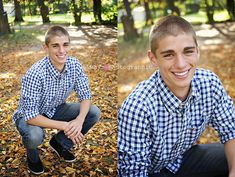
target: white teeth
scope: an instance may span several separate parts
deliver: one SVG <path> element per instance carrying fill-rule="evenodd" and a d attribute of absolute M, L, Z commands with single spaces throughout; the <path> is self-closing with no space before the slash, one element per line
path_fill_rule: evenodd
<path fill-rule="evenodd" d="M 188 69 L 187 71 L 180 73 L 173 73 L 178 76 L 182 76 L 188 73 Z"/>

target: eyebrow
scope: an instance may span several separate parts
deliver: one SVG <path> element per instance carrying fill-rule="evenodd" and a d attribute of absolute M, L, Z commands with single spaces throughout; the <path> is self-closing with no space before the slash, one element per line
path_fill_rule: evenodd
<path fill-rule="evenodd" d="M 174 53 L 174 50 L 167 50 L 160 52 L 160 54 L 161 54 Z"/>
<path fill-rule="evenodd" d="M 59 45 L 59 43 L 53 43 L 50 45 Z M 63 42 L 63 46 L 65 44 L 69 44 L 69 42 L 65 42 L 64 44 Z"/>
<path fill-rule="evenodd" d="M 194 46 L 188 46 L 190 47 L 185 47 L 184 50 L 196 49 L 196 47 Z"/>
<path fill-rule="evenodd" d="M 166 50 L 159 53 L 162 54 L 174 53 L 174 50 L 170 50 L 172 49 L 168 50 Z M 186 47 L 185 46 L 184 51 L 186 50 L 195 49 L 197 48 L 194 46 L 188 46 L 190 47 Z"/>

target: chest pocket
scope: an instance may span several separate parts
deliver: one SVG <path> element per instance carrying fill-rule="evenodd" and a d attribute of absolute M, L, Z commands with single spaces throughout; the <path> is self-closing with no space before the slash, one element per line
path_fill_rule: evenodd
<path fill-rule="evenodd" d="M 64 88 L 65 91 L 62 97 L 64 98 L 62 99 L 66 99 L 70 94 L 73 90 L 74 89 L 74 85 L 70 84 L 70 85 Z"/>
<path fill-rule="evenodd" d="M 198 139 L 202 133 L 205 129 L 207 124 L 207 120 L 205 116 L 201 116 L 200 118 L 196 118 L 195 120 L 191 120 L 191 121 L 188 126 L 187 129 L 185 137 L 186 137 L 186 141 L 184 142 L 189 142 L 190 145 L 194 144 Z"/>

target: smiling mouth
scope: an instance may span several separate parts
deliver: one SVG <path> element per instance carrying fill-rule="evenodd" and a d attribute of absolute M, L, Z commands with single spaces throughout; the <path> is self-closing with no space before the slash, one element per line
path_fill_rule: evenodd
<path fill-rule="evenodd" d="M 58 58 L 65 58 L 66 55 L 57 55 Z"/>
<path fill-rule="evenodd" d="M 190 70 L 189 68 L 188 70 L 187 70 L 183 72 L 171 72 L 178 78 L 183 78 L 187 77 Z"/>

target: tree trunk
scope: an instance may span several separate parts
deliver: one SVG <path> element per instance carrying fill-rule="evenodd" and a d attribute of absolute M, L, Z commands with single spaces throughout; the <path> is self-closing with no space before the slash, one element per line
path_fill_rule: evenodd
<path fill-rule="evenodd" d="M 153 24 L 151 13 L 149 6 L 149 4 L 148 0 L 144 0 L 144 6 L 145 10 L 146 20 L 144 21 L 146 21 L 145 25 L 152 24 Z"/>
<path fill-rule="evenodd" d="M 21 9 L 20 2 L 19 0 L 14 0 L 15 12 L 15 17 L 14 21 L 17 22 L 23 22 L 24 21 L 22 15 Z"/>
<path fill-rule="evenodd" d="M 127 16 L 132 16 L 131 11 L 130 4 L 128 0 L 123 0 L 124 5 L 126 10 Z"/>
<path fill-rule="evenodd" d="M 43 23 L 49 23 L 50 22 L 49 17 L 49 12 L 48 7 L 44 4 L 44 0 L 37 0 L 40 10 L 40 12 L 42 17 Z"/>
<path fill-rule="evenodd" d="M 3 4 L 2 0 L 0 0 L 0 35 L 2 34 L 6 34 L 11 32 L 10 29 L 10 28 L 8 21 L 7 14 L 8 13 L 4 12 Z"/>
<path fill-rule="evenodd" d="M 167 0 L 168 7 L 171 11 L 171 15 L 172 14 L 176 13 L 179 17 L 181 15 L 180 12 L 179 8 L 176 6 L 175 7 L 174 0 Z"/>
<path fill-rule="evenodd" d="M 80 23 L 81 23 L 81 19 L 83 10 L 83 0 L 79 0 L 79 13 L 78 18 Z"/>
<path fill-rule="evenodd" d="M 98 23 L 102 23 L 102 16 L 101 18 L 102 12 L 102 4 L 101 0 L 93 0 L 93 10 L 95 21 Z"/>
<path fill-rule="evenodd" d="M 208 20 L 208 23 L 214 23 L 214 17 L 213 19 L 214 12 L 214 8 L 215 2 L 216 1 L 212 0 L 212 5 L 209 4 L 208 0 L 205 0 L 206 8 L 206 12 Z"/>
<path fill-rule="evenodd" d="M 234 0 L 227 0 L 227 10 L 230 17 L 230 21 L 231 19 L 233 21 L 235 18 L 235 5 Z"/>
<path fill-rule="evenodd" d="M 135 38 L 139 37 L 139 35 L 136 28 L 134 26 L 134 20 L 132 15 L 131 12 L 130 4 L 128 0 L 123 0 L 125 8 L 127 15 L 123 15 L 121 18 L 121 22 L 123 23 L 124 35 L 124 40 L 128 41 L 129 40 L 135 39 Z"/>
<path fill-rule="evenodd" d="M 72 2 L 73 10 L 73 14 L 75 22 L 75 26 L 79 26 L 81 22 L 81 16 L 79 16 L 77 15 L 78 11 L 78 8 L 76 3 L 75 0 L 70 1 Z"/>

